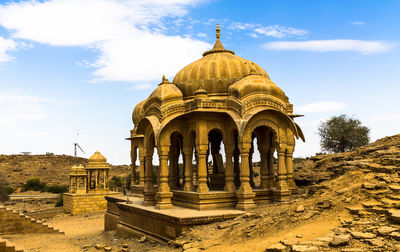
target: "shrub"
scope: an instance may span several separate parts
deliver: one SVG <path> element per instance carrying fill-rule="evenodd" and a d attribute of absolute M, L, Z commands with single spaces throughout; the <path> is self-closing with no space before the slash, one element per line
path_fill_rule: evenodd
<path fill-rule="evenodd" d="M 131 187 L 131 180 L 132 182 L 131 174 L 127 174 L 129 175 L 125 176 L 124 181 L 125 179 L 125 187 L 128 189 L 132 188 Z"/>
<path fill-rule="evenodd" d="M 50 185 L 52 186 L 47 186 L 45 187 L 45 191 L 53 193 L 63 193 L 68 192 L 68 186 L 66 185 Z"/>
<path fill-rule="evenodd" d="M 26 184 L 23 185 L 23 191 L 33 190 L 36 191 L 43 191 L 46 186 L 46 183 L 40 181 L 40 178 L 34 177 L 27 180 Z"/>
<path fill-rule="evenodd" d="M 11 194 L 14 190 L 14 189 L 10 187 L 6 181 L 2 179 L 0 179 L 0 202 L 4 202 L 9 200 L 9 194 Z"/>
<path fill-rule="evenodd" d="M 123 183 L 123 181 L 121 177 L 117 176 L 113 176 L 110 181 L 110 186 L 111 188 L 118 187 L 122 187 Z"/>
<path fill-rule="evenodd" d="M 58 207 L 63 206 L 63 194 L 59 194 L 59 195 L 56 202 L 55 206 Z"/>

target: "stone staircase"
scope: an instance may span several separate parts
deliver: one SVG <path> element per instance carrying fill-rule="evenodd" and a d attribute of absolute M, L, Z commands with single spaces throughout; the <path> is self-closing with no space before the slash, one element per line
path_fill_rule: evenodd
<path fill-rule="evenodd" d="M 25 250 L 16 246 L 8 241 L 0 238 L 0 252 L 25 252 Z"/>
<path fill-rule="evenodd" d="M 3 206 L 0 206 L 0 235 L 18 234 L 31 233 L 45 233 L 64 234 L 64 233 L 45 224 L 40 220 L 38 220 L 18 212 L 14 210 L 9 209 Z"/>

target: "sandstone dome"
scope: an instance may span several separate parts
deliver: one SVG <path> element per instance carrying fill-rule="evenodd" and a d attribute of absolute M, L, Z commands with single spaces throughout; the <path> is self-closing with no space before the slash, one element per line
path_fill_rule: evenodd
<path fill-rule="evenodd" d="M 269 80 L 269 77 L 265 70 L 255 63 L 235 55 L 235 52 L 225 49 L 220 41 L 219 26 L 217 29 L 217 40 L 212 50 L 207 51 L 204 53 L 202 58 L 188 65 L 179 71 L 175 76 L 173 82 L 181 91 L 184 98 L 193 97 L 198 89 L 205 89 L 209 95 L 226 95 L 231 84 L 250 74 L 252 70 L 260 74 Z"/>
<path fill-rule="evenodd" d="M 261 94 L 271 96 L 280 100 L 285 103 L 289 102 L 288 98 L 285 94 L 282 89 L 281 89 L 272 81 L 261 74 L 257 73 L 253 70 L 251 70 L 251 73 L 245 77 L 231 85 L 228 90 L 229 95 L 235 97 L 239 99 L 243 99 L 253 94 Z"/>
<path fill-rule="evenodd" d="M 89 159 L 89 163 L 96 162 L 106 162 L 106 158 L 98 151 L 96 151 Z"/>

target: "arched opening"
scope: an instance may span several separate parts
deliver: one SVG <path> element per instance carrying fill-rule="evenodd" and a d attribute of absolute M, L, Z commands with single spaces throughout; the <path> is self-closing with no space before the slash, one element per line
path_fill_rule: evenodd
<path fill-rule="evenodd" d="M 276 176 L 276 171 L 274 154 L 276 150 L 276 140 L 275 134 L 272 128 L 265 126 L 260 126 L 255 128 L 252 132 L 252 137 L 251 147 L 249 155 L 250 181 L 252 188 L 264 189 L 268 190 L 273 188 L 275 186 Z"/>
<path fill-rule="evenodd" d="M 225 170 L 224 166 L 223 157 L 221 153 L 221 145 L 223 141 L 223 137 L 221 132 L 217 129 L 214 129 L 209 132 L 208 137 L 208 145 L 207 160 L 208 168 L 207 166 L 208 176 L 208 185 L 210 189 L 217 190 L 223 190 L 225 183 Z"/>
<path fill-rule="evenodd" d="M 183 143 L 183 136 L 179 132 L 175 132 L 171 134 L 170 138 L 171 146 L 170 144 L 169 157 L 169 186 L 171 190 L 178 189 L 182 189 L 183 187 L 184 172 L 183 165 L 182 147 Z"/>

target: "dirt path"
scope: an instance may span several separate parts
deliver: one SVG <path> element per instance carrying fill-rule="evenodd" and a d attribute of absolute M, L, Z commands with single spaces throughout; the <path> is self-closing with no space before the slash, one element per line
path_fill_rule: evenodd
<path fill-rule="evenodd" d="M 95 249 L 96 244 L 103 244 L 112 247 L 114 251 L 118 251 L 124 243 L 128 244 L 131 251 L 148 251 L 153 250 L 160 251 L 171 250 L 170 248 L 149 242 L 143 243 L 139 243 L 137 239 L 133 238 L 129 239 L 123 239 L 115 235 L 115 232 L 104 232 L 104 213 L 95 213 L 97 214 L 74 216 L 64 215 L 53 218 L 52 220 L 47 222 L 49 225 L 65 232 L 65 235 L 59 234 L 32 234 L 8 235 L 3 237 L 7 239 L 30 252 L 53 252 L 57 251 L 70 252 L 83 251 L 83 248 L 88 247 L 88 251 L 100 251 Z"/>

